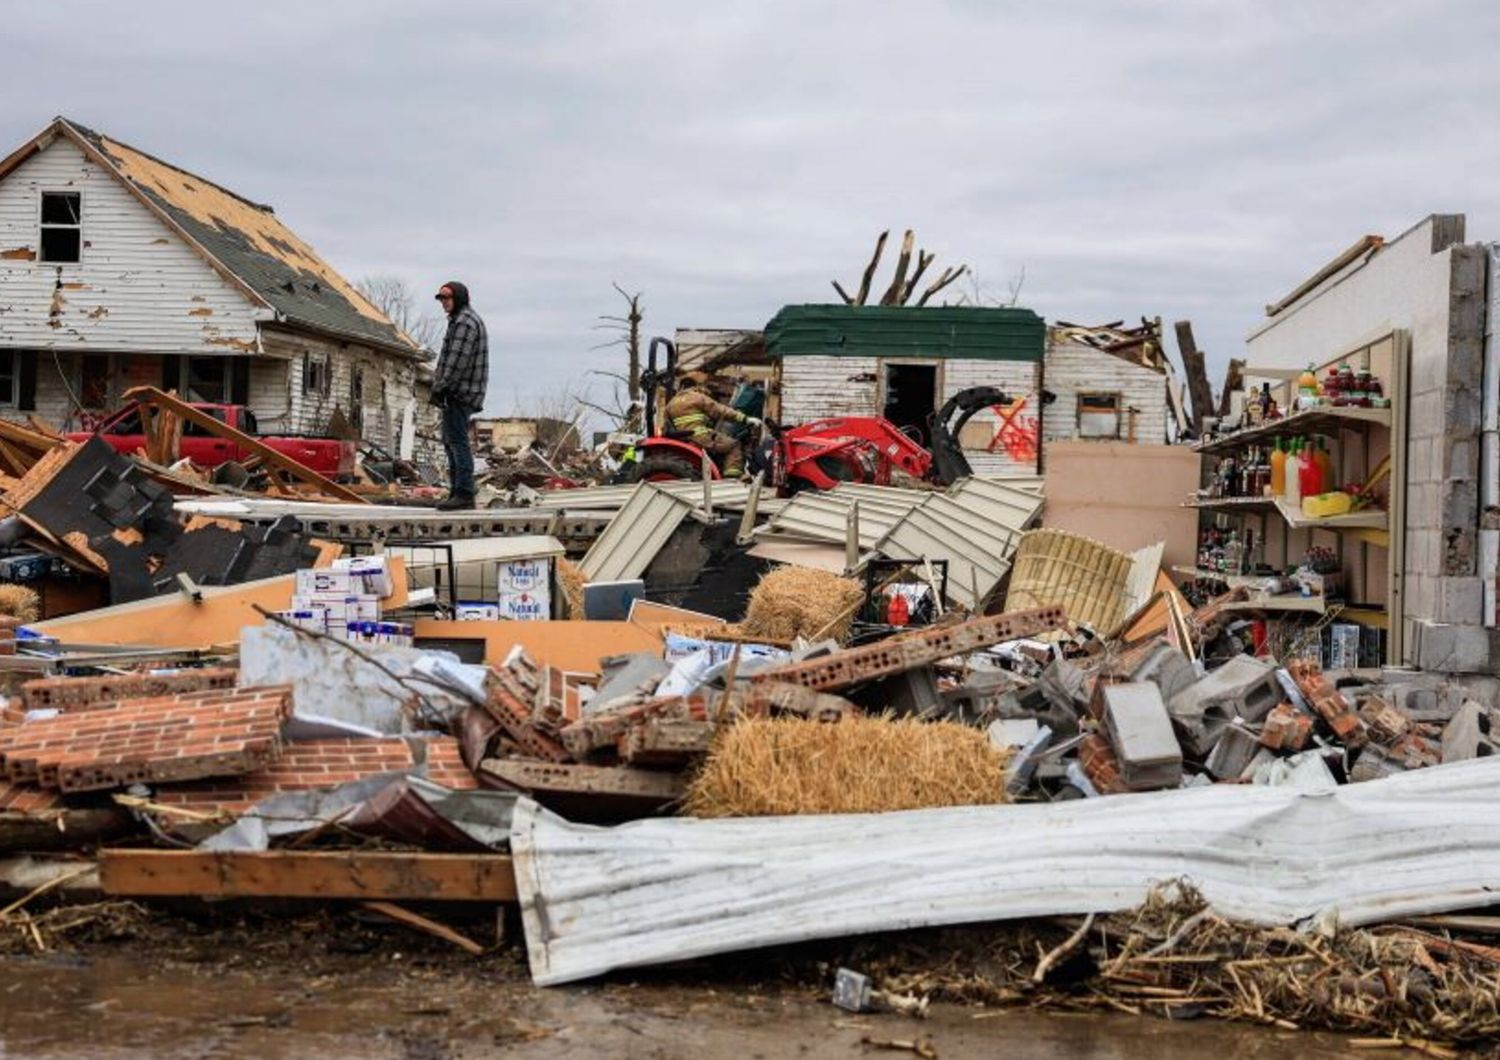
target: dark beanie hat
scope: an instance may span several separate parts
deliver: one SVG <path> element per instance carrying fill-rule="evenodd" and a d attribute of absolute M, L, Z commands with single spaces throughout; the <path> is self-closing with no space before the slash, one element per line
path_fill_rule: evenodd
<path fill-rule="evenodd" d="M 457 312 L 470 304 L 470 298 L 468 289 L 465 284 L 457 281 L 448 281 L 444 285 L 452 291 L 454 296 L 453 301 L 452 312 Z"/>

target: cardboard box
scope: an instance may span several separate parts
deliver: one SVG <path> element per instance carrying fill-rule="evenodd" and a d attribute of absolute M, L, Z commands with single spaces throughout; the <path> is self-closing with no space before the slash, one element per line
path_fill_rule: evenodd
<path fill-rule="evenodd" d="M 326 608 L 320 607 L 307 607 L 274 612 L 277 617 L 295 626 L 320 632 L 328 633 L 328 613 Z"/>
<path fill-rule="evenodd" d="M 352 591 L 372 594 L 381 598 L 390 596 L 394 589 L 389 567 L 388 556 L 380 555 L 347 557 L 336 560 L 332 565 L 331 570 L 350 573 L 356 584 Z"/>
<path fill-rule="evenodd" d="M 365 592 L 363 581 L 347 570 L 340 570 L 333 568 L 297 570 L 296 575 L 295 591 L 297 595 L 307 597 L 324 594 L 347 595 Z"/>
<path fill-rule="evenodd" d="M 379 601 L 374 595 L 359 593 L 352 594 L 324 593 L 302 594 L 293 595 L 292 610 L 322 608 L 326 610 L 330 620 L 338 619 L 345 622 L 362 621 L 378 621 L 381 617 Z"/>
<path fill-rule="evenodd" d="M 521 620 L 545 620 L 551 618 L 551 585 L 552 563 L 550 558 L 505 561 L 498 565 L 498 600 L 499 614 L 502 619 Z"/>
<path fill-rule="evenodd" d="M 459 621 L 494 621 L 499 620 L 501 616 L 499 604 L 495 604 L 480 602 L 460 602 L 455 605 L 455 619 Z"/>

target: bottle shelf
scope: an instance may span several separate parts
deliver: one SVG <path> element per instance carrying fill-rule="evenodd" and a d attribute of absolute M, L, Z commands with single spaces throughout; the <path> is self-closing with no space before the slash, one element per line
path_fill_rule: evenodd
<path fill-rule="evenodd" d="M 1389 428 L 1392 423 L 1391 408 L 1336 407 L 1329 406 L 1300 411 L 1288 416 L 1197 443 L 1193 448 L 1199 453 L 1222 453 L 1247 445 L 1269 441 L 1278 437 L 1325 433 L 1338 428 L 1350 426 L 1381 426 Z"/>

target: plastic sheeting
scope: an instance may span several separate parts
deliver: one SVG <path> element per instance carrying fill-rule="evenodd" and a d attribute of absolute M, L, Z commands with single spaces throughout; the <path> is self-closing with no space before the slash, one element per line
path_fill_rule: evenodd
<path fill-rule="evenodd" d="M 1229 785 L 1067 802 L 855 815 L 711 820 L 652 819 L 606 829 L 569 823 L 524 799 L 516 805 L 511 842 L 532 971 L 538 985 L 559 984 L 618 969 L 797 941 L 915 927 L 1127 909 L 1139 904 L 1158 881 L 1191 879 L 1221 914 L 1263 925 L 1295 923 L 1331 912 L 1350 925 L 1488 904 L 1500 882 L 1500 760 L 1480 758 L 1343 787 L 1320 781 L 1306 788 Z"/>

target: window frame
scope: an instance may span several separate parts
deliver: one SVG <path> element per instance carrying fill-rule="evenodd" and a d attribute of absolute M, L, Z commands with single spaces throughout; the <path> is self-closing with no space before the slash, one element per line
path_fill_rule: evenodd
<path fill-rule="evenodd" d="M 1076 392 L 1075 401 L 1075 429 L 1080 440 L 1119 440 L 1124 437 L 1124 418 L 1126 410 L 1123 391 L 1113 391 L 1099 390 L 1081 390 Z M 1098 399 L 1105 398 L 1113 400 L 1115 421 L 1113 433 L 1084 433 L 1085 403 L 1086 399 Z M 1088 414 L 1092 416 L 1103 416 L 1107 411 L 1102 409 L 1089 409 Z"/>
<path fill-rule="evenodd" d="M 82 189 L 40 189 L 37 201 L 37 241 L 36 260 L 37 264 L 53 265 L 59 266 L 84 264 L 85 241 L 83 235 L 83 223 L 82 218 L 85 211 L 84 193 Z M 50 229 L 61 230 L 76 230 L 78 234 L 78 255 L 76 260 L 64 261 L 55 261 L 44 258 L 43 232 Z M 76 197 L 78 201 L 78 224 L 69 225 L 43 221 L 45 214 L 44 206 L 45 200 L 48 195 L 63 195 Z"/>
<path fill-rule="evenodd" d="M 332 385 L 332 359 L 328 354 L 316 355 L 311 350 L 303 350 L 302 393 L 306 395 L 314 395 L 325 400 L 331 395 Z M 313 369 L 317 368 L 318 382 L 315 387 L 312 382 Z"/>

